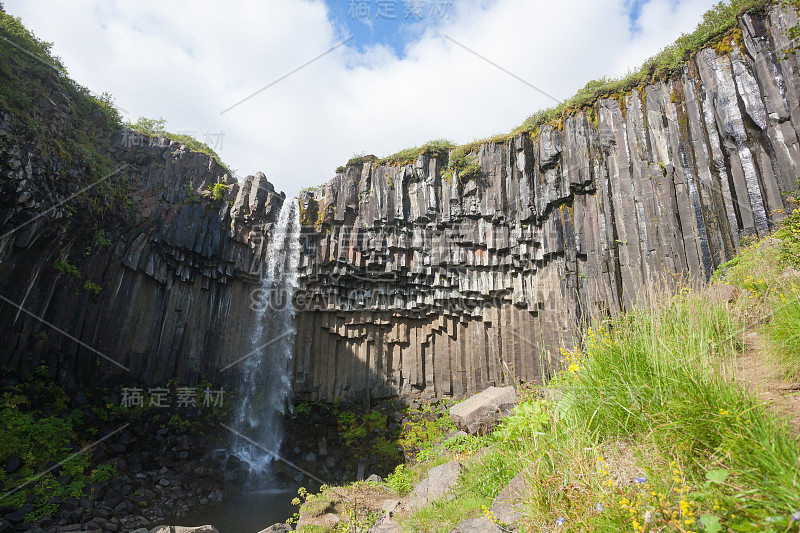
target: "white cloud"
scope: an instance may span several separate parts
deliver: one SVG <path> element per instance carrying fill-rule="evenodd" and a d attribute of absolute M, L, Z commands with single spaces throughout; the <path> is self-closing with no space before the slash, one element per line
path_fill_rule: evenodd
<path fill-rule="evenodd" d="M 377 45 L 361 52 L 345 45 L 226 113 L 219 113 L 340 42 L 345 35 L 329 18 L 327 7 L 322 1 L 280 0 L 243 0 L 229 3 L 185 0 L 128 2 L 36 0 L 5 0 L 6 11 L 17 16 L 42 39 L 55 42 L 54 49 L 77 81 L 97 92 L 110 91 L 134 121 L 138 116 L 165 117 L 171 130 L 192 131 L 202 140 L 205 133 L 225 132 L 219 155 L 242 175 L 264 171 L 277 188 L 293 194 L 303 187 L 325 183 L 352 154 L 363 152 L 385 155 L 439 137 L 465 142 L 510 130 L 538 109 L 552 105 L 553 101 L 444 38 L 449 36 L 552 95 L 565 99 L 590 79 L 606 75 L 621 75 L 685 32 L 691 31 L 714 0 L 650 0 L 643 8 L 635 35 L 622 1 L 461 0 L 450 18 L 420 32 L 417 26 L 408 29 L 416 37 L 400 60 L 392 50 Z"/>

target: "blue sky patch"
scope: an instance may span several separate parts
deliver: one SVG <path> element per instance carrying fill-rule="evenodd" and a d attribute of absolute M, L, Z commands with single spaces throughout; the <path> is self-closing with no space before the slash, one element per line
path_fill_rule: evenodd
<path fill-rule="evenodd" d="M 326 0 L 330 10 L 330 19 L 339 28 L 343 28 L 346 34 L 353 37 L 350 45 L 360 50 L 373 45 L 382 45 L 390 47 L 399 58 L 404 57 L 404 49 L 407 44 L 418 39 L 427 26 L 438 24 L 455 16 L 455 0 Z"/>
<path fill-rule="evenodd" d="M 639 28 L 638 21 L 642 11 L 643 6 L 650 0 L 625 0 L 625 6 L 628 11 L 630 26 L 631 31 L 636 32 Z"/>

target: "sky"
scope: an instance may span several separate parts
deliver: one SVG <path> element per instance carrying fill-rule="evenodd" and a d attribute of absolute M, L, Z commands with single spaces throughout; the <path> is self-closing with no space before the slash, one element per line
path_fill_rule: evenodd
<path fill-rule="evenodd" d="M 53 53 L 61 58 L 73 79 L 97 93 L 111 92 L 125 120 L 135 122 L 139 116 L 166 119 L 168 131 L 190 134 L 214 148 L 240 179 L 261 170 L 278 189 L 293 197 L 302 188 L 324 184 L 334 176 L 336 168 L 358 153 L 383 156 L 442 137 L 460 144 L 510 131 L 535 112 L 568 97 L 592 79 L 624 75 L 682 34 L 691 31 L 716 0 L 233 0 L 226 2 L 207 0 L 4 0 L 5 11 L 18 17 L 40 38 L 53 43 Z"/>

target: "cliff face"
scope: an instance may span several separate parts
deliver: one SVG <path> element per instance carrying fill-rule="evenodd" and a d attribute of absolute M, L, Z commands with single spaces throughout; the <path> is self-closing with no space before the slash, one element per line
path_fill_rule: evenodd
<path fill-rule="evenodd" d="M 775 8 L 766 15 L 746 15 L 740 22 L 741 32 L 718 47 L 701 50 L 678 77 L 622 95 L 612 95 L 539 130 L 475 148 L 480 175 L 464 181 L 446 171 L 446 162 L 423 154 L 408 165 L 361 164 L 347 167 L 325 186 L 301 195 L 300 205 L 305 223 L 296 307 L 295 398 L 307 400 L 364 399 L 425 394 L 463 396 L 492 385 L 543 378 L 560 363 L 559 347 L 573 347 L 575 324 L 589 316 L 617 313 L 633 304 L 652 278 L 703 279 L 738 250 L 746 237 L 764 235 L 782 217 L 783 192 L 796 189 L 800 166 L 800 58 L 777 59 L 789 43 L 785 31 L 798 21 L 794 11 Z M 187 384 L 200 377 L 230 382 L 226 368 L 250 352 L 260 278 L 279 209 L 285 200 L 259 173 L 236 185 L 214 159 L 162 138 L 143 138 L 109 126 L 100 114 L 81 118 L 74 97 L 46 74 L 29 91 L 38 95 L 32 117 L 48 129 L 35 131 L 17 114 L 0 108 L 0 365 L 25 373 L 44 361 L 53 373 L 87 382 L 113 377 L 164 386 L 170 377 Z M 223 198 L 213 199 L 209 189 L 217 183 L 230 185 Z M 84 146 L 88 131 L 95 149 L 63 149 Z"/>
<path fill-rule="evenodd" d="M 2 222 L 0 226 L 0 337 L 0 364 L 24 374 L 43 362 L 69 382 L 93 383 L 111 377 L 163 386 L 172 377 L 185 384 L 201 377 L 228 381 L 220 369 L 250 351 L 250 332 L 255 317 L 250 294 L 260 276 L 271 226 L 284 199 L 260 174 L 236 185 L 215 160 L 168 139 L 146 137 L 124 130 L 98 129 L 105 138 L 103 153 L 114 166 L 99 177 L 89 177 L 84 159 L 58 154 L 16 125 L 14 118 L 4 111 L 0 134 L 0 185 L 3 189 Z M 229 184 L 225 198 L 213 199 L 208 188 L 217 183 Z M 68 123 L 55 121 L 58 136 L 74 134 Z M 63 95 L 60 114 L 70 116 L 69 96 Z"/>
<path fill-rule="evenodd" d="M 422 154 L 412 165 L 390 166 L 369 162 L 346 168 L 328 184 L 301 196 L 307 227 L 297 322 L 295 396 L 327 400 L 340 397 L 383 397 L 423 391 L 428 394 L 464 396 L 492 385 L 543 378 L 559 362 L 559 347 L 573 347 L 575 323 L 591 315 L 615 314 L 635 303 L 650 279 L 671 279 L 708 278 L 715 267 L 732 257 L 747 237 L 764 236 L 782 216 L 784 192 L 796 189 L 800 168 L 800 63 L 797 56 L 779 60 L 789 43 L 785 30 L 798 22 L 794 11 L 774 8 L 767 14 L 745 15 L 740 22 L 741 31 L 718 47 L 701 50 L 678 77 L 625 94 L 600 99 L 592 108 L 567 114 L 560 123 L 498 143 L 482 144 L 477 150 L 481 176 L 466 182 L 447 174 L 443 162 Z"/>

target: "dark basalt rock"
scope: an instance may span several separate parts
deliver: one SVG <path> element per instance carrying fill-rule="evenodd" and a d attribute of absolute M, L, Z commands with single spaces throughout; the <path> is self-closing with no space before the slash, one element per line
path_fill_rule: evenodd
<path fill-rule="evenodd" d="M 479 177 L 463 183 L 436 160 L 422 153 L 413 164 L 394 166 L 371 161 L 343 169 L 330 183 L 301 195 L 307 222 L 297 320 L 295 397 L 306 400 L 365 399 L 398 396 L 411 400 L 413 393 L 464 398 L 489 387 L 540 379 L 560 367 L 560 346 L 573 347 L 577 321 L 593 315 L 615 315 L 646 296 L 651 281 L 685 282 L 708 279 L 715 268 L 735 255 L 745 237 L 767 235 L 786 207 L 781 192 L 796 189 L 800 166 L 800 57 L 779 60 L 789 43 L 786 30 L 798 22 L 795 11 L 774 7 L 767 13 L 741 17 L 742 46 L 733 41 L 731 53 L 719 56 L 711 46 L 700 51 L 674 79 L 598 100 L 593 107 L 565 114 L 558 125 L 545 125 L 535 135 L 520 134 L 506 141 L 478 146 Z"/>
<path fill-rule="evenodd" d="M 351 400 L 367 405 L 374 399 L 397 397 L 410 401 L 437 396 L 467 397 L 488 387 L 541 379 L 559 367 L 559 347 L 574 345 L 574 324 L 590 315 L 617 314 L 644 296 L 650 280 L 703 280 L 740 248 L 743 237 L 766 235 L 782 215 L 783 192 L 795 189 L 800 167 L 800 56 L 777 61 L 789 42 L 786 30 L 798 21 L 793 9 L 774 6 L 766 13 L 741 17 L 742 38 L 723 56 L 710 47 L 700 51 L 674 79 L 603 99 L 537 131 L 476 148 L 480 174 L 462 182 L 437 159 L 422 154 L 411 164 L 391 166 L 371 160 L 342 170 L 326 185 L 301 195 L 304 231 L 297 298 L 294 393 L 297 400 Z M 252 290 L 256 290 L 278 210 L 286 199 L 260 173 L 236 183 L 223 166 L 177 142 L 155 137 L 131 144 L 129 131 L 100 130 L 98 149 L 111 158 L 117 171 L 109 180 L 126 201 L 119 205 L 96 190 L 64 202 L 87 185 L 89 161 L 48 149 L 7 111 L 0 111 L 0 291 L 0 364 L 21 375 L 43 363 L 76 395 L 82 385 L 134 383 L 163 387 L 171 377 L 188 386 L 202 378 L 229 384 L 234 374 L 221 371 L 250 351 Z M 43 83 L 39 115 L 48 116 L 48 131 L 62 137 L 76 134 L 69 121 L 71 104 L 58 88 Z M 230 185 L 223 200 L 214 200 L 208 190 L 215 182 Z M 130 462 L 130 473 L 145 471 L 144 459 Z M 81 342 L 72 343 L 40 318 Z M 95 295 L 87 282 L 102 288 Z"/>

